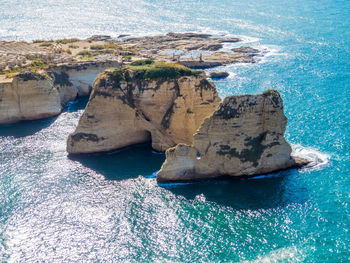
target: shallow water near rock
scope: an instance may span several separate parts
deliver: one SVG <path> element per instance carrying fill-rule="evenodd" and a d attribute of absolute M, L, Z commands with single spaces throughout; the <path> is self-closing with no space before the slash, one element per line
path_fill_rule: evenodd
<path fill-rule="evenodd" d="M 174 262 L 230 262 L 346 262 L 350 260 L 349 243 L 350 107 L 350 74 L 350 3 L 343 1 L 211 1 L 145 1 L 133 0 L 126 2 L 71 1 L 33 0 L 24 2 L 4 0 L 0 9 L 0 38 L 8 40 L 73 37 L 88 37 L 93 34 L 109 34 L 115 37 L 121 34 L 149 34 L 190 31 L 242 36 L 246 45 L 266 52 L 259 63 L 226 66 L 214 70 L 231 72 L 229 78 L 215 81 L 221 97 L 233 94 L 258 93 L 271 88 L 277 89 L 284 99 L 285 113 L 289 119 L 286 136 L 293 146 L 295 152 L 313 160 L 315 166 L 301 170 L 292 170 L 247 180 L 221 181 L 161 186 L 157 185 L 154 175 L 164 160 L 164 155 L 156 153 L 146 144 L 105 155 L 67 157 L 65 139 L 75 128 L 87 99 L 70 103 L 66 111 L 56 118 L 0 126 L 0 260 L 11 262 L 80 262 L 84 261 L 133 262 L 169 261 Z M 234 48 L 242 44 L 236 43 L 225 48 Z"/>

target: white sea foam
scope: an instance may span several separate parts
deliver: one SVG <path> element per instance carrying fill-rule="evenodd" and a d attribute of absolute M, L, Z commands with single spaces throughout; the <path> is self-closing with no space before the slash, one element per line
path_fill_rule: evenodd
<path fill-rule="evenodd" d="M 330 156 L 329 154 L 325 153 L 323 153 L 313 148 L 309 147 L 304 147 L 299 144 L 292 144 L 292 156 L 306 159 L 311 162 L 307 165 L 307 166 L 300 170 L 300 172 L 305 171 L 316 170 L 321 169 L 329 162 Z M 286 171 L 282 171 L 281 173 L 274 173 L 263 175 L 255 176 L 251 178 L 249 178 L 249 180 L 253 180 L 269 178 L 273 178 L 281 176 L 281 174 L 285 174 Z"/>
<path fill-rule="evenodd" d="M 294 144 L 296 145 L 292 145 L 292 156 L 300 157 L 309 160 L 310 162 L 306 167 L 306 168 L 311 169 L 319 169 L 324 166 L 329 162 L 331 156 L 327 153 L 323 153 L 311 147 L 304 147 L 299 144 Z"/>
<path fill-rule="evenodd" d="M 304 260 L 306 256 L 305 257 L 305 253 L 301 250 L 294 246 L 291 247 L 281 248 L 274 250 L 267 254 L 263 256 L 259 256 L 256 260 L 248 261 L 242 261 L 242 263 L 249 263 L 247 262 L 255 263 L 260 262 L 258 263 L 283 262 L 300 262 Z"/>

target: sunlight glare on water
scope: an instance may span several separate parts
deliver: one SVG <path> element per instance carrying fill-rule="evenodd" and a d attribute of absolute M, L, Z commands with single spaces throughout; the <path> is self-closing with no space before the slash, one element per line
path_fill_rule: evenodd
<path fill-rule="evenodd" d="M 0 126 L 0 261 L 9 262 L 151 262 L 155 261 L 168 262 L 349 262 L 349 235 L 350 115 L 349 76 L 350 60 L 350 2 L 322 0 L 298 1 L 258 1 L 254 0 L 240 1 L 171 1 L 157 0 L 103 1 L 3 0 L 0 9 L 0 40 L 25 40 L 76 37 L 86 38 L 94 34 L 106 34 L 116 38 L 120 34 L 147 35 L 170 32 L 203 32 L 242 37 L 244 45 L 263 50 L 264 54 L 259 63 L 229 65 L 218 69 L 229 71 L 229 79 L 215 81 L 221 98 L 233 94 L 260 93 L 267 89 L 277 89 L 282 95 L 288 122 L 286 138 L 293 146 L 294 152 L 312 159 L 318 165 L 300 171 L 292 170 L 252 180 L 210 182 L 161 186 L 157 185 L 154 175 L 164 161 L 164 155 L 154 153 L 149 145 L 131 147 L 113 154 L 69 157 L 65 151 L 67 135 L 74 130 L 87 100 L 71 103 L 67 110 L 56 118 Z"/>

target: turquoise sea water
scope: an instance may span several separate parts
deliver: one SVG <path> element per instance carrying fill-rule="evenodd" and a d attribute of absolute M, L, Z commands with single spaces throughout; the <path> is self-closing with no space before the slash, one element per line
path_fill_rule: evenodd
<path fill-rule="evenodd" d="M 311 169 L 290 171 L 258 179 L 226 182 L 211 182 L 163 187 L 156 184 L 154 176 L 164 159 L 164 155 L 154 153 L 147 144 L 111 154 L 69 158 L 65 150 L 65 139 L 74 129 L 86 103 L 84 99 L 71 103 L 65 112 L 56 118 L 0 126 L 0 261 L 17 262 L 303 262 L 348 262 L 350 258 L 349 248 L 350 122 L 350 0 L 300 0 L 260 1 L 256 0 L 148 1 L 104 1 L 2 0 L 0 7 L 0 39 L 13 40 L 29 40 L 41 38 L 87 37 L 93 34 L 109 34 L 115 37 L 123 33 L 143 35 L 172 31 L 183 32 L 190 31 L 243 36 L 245 44 L 264 50 L 266 54 L 258 64 L 225 66 L 231 74 L 229 79 L 216 81 L 221 97 L 233 94 L 258 93 L 273 87 L 281 92 L 289 120 L 286 137 L 301 154 L 311 157 L 318 165 Z"/>

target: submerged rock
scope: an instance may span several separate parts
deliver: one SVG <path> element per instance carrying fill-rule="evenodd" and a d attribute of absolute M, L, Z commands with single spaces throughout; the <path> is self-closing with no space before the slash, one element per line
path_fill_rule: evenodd
<path fill-rule="evenodd" d="M 72 153 L 88 153 L 108 151 L 139 143 L 152 141 L 152 147 L 158 151 L 163 151 L 179 143 L 192 143 L 194 134 L 205 118 L 213 113 L 221 101 L 213 84 L 206 79 L 204 73 L 192 70 L 175 63 L 155 62 L 151 60 L 141 60 L 119 69 L 110 69 L 101 74 L 96 80 L 87 106 L 74 133 L 69 136 L 67 143 L 67 152 Z"/>
<path fill-rule="evenodd" d="M 180 144 L 166 151 L 166 160 L 157 175 L 157 180 L 161 182 L 182 181 L 214 178 L 224 176 L 251 176 L 280 170 L 307 163 L 307 161 L 299 158 L 295 159 L 291 157 L 292 150 L 284 137 L 287 121 L 283 111 L 283 103 L 278 91 L 271 90 L 262 94 L 256 95 L 231 96 L 226 98 L 219 107 L 210 117 L 205 119 L 199 130 L 194 136 L 194 141 L 193 145 Z"/>

